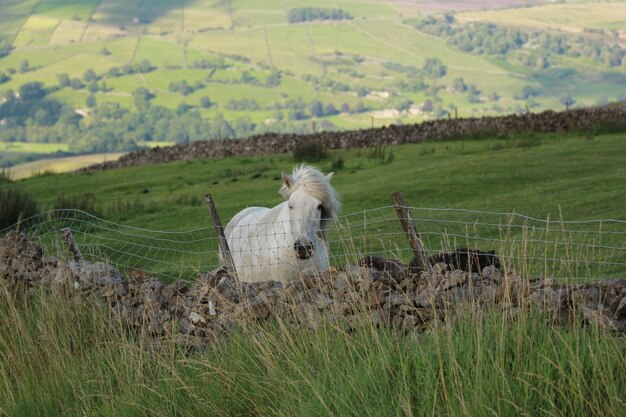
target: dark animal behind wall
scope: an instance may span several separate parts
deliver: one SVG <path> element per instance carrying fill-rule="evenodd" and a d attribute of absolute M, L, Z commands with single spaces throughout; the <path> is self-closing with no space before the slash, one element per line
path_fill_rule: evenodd
<path fill-rule="evenodd" d="M 430 265 L 434 265 L 438 263 L 445 263 L 450 270 L 462 270 L 470 272 L 480 273 L 486 266 L 493 266 L 499 269 L 503 269 L 501 263 L 494 250 L 482 251 L 474 249 L 462 248 L 458 248 L 451 252 L 441 252 L 429 257 L 428 261 Z M 412 272 L 420 272 L 415 259 L 413 259 L 409 265 Z"/>

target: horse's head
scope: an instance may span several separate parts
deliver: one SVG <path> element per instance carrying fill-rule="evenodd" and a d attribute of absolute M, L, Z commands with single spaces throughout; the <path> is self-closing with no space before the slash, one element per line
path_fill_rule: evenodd
<path fill-rule="evenodd" d="M 302 166 L 295 169 L 291 176 L 282 171 L 283 185 L 280 191 L 287 201 L 289 216 L 290 229 L 294 240 L 294 250 L 298 259 L 308 259 L 312 256 L 317 243 L 326 239 L 325 230 L 339 210 L 339 200 L 337 194 L 330 183 L 333 174 L 324 175 L 318 170 L 312 167 Z"/>

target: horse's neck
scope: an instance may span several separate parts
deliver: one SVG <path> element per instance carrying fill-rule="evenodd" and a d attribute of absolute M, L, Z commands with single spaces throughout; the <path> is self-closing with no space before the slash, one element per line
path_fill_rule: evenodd
<path fill-rule="evenodd" d="M 273 224 L 280 228 L 284 233 L 290 233 L 291 229 L 291 225 L 289 219 L 288 201 L 284 201 L 276 206 L 269 210 L 265 219 L 268 225 Z"/>

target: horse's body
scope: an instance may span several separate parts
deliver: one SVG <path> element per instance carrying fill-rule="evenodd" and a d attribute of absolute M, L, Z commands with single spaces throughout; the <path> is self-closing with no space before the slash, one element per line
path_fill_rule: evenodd
<path fill-rule="evenodd" d="M 329 268 L 328 250 L 325 231 L 339 210 L 339 202 L 337 194 L 330 184 L 331 174 L 325 176 L 315 168 L 303 166 L 295 169 L 290 177 L 283 172 L 283 185 L 280 191 L 286 201 L 272 208 L 252 207 L 245 209 L 236 215 L 226 226 L 225 233 L 238 277 L 242 282 L 280 281 L 285 283 L 307 274 L 316 273 Z"/>

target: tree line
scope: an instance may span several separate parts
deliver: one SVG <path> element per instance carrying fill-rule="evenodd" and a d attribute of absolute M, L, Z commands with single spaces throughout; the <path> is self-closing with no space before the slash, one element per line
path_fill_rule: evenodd
<path fill-rule="evenodd" d="M 326 104 L 316 101 L 308 105 L 301 99 L 292 99 L 273 105 L 274 115 L 267 123 L 255 123 L 247 115 L 232 121 L 226 120 L 220 112 L 209 119 L 202 117 L 198 109 L 184 103 L 173 109 L 151 104 L 155 95 L 142 86 L 133 91 L 134 109 L 123 108 L 117 103 L 106 102 L 98 104 L 94 94 L 87 96 L 88 109 L 76 109 L 49 95 L 60 87 L 45 88 L 41 82 L 30 82 L 19 87 L 18 91 L 8 90 L 0 100 L 0 142 L 67 143 L 71 152 L 76 153 L 131 151 L 140 149 L 151 141 L 183 143 L 200 140 L 207 140 L 241 138 L 270 131 L 280 133 L 284 132 L 309 133 L 313 128 L 301 122 L 312 117 L 330 116 L 341 112 L 330 103 Z M 234 109 L 258 107 L 254 100 L 243 102 L 232 101 L 227 107 Z M 345 102 L 340 111 L 351 112 L 367 111 L 364 105 L 360 104 L 352 108 Z M 208 97 L 200 97 L 199 107 L 210 107 L 212 103 Z M 332 123 L 325 121 L 320 124 L 323 129 L 330 130 L 335 128 Z"/>
<path fill-rule="evenodd" d="M 334 8 L 333 9 L 313 7 L 304 7 L 302 8 L 294 8 L 289 11 L 287 18 L 289 23 L 297 23 L 311 21 L 336 20 L 351 20 L 352 16 L 348 13 L 340 9 Z"/>
<path fill-rule="evenodd" d="M 451 14 L 445 14 L 443 18 L 437 18 L 432 16 L 422 19 L 417 19 L 406 21 L 421 32 L 445 39 L 449 45 L 461 51 L 478 54 L 505 55 L 515 51 L 524 51 L 521 58 L 521 63 L 537 69 L 545 69 L 553 63 L 551 59 L 554 55 L 558 56 L 579 57 L 583 56 L 589 58 L 598 63 L 610 67 L 616 67 L 626 64 L 626 54 L 619 44 L 607 42 L 601 37 L 595 36 L 567 36 L 541 31 L 528 31 L 512 27 L 504 27 L 492 23 L 474 22 L 463 24 L 458 23 Z"/>

